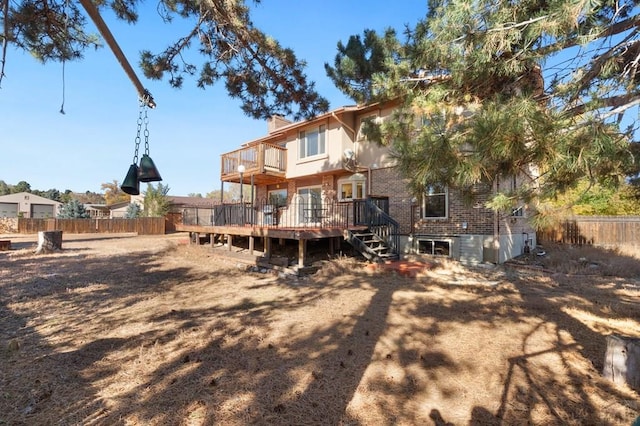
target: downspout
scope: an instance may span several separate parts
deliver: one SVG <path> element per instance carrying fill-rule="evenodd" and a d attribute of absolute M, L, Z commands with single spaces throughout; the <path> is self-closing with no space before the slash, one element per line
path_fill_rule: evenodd
<path fill-rule="evenodd" d="M 335 112 L 332 112 L 331 114 L 333 118 L 337 121 L 351 133 L 354 141 L 354 145 L 357 145 L 356 136 L 357 136 L 356 131 L 339 118 Z M 369 165 L 367 168 L 367 178 L 366 195 L 369 196 L 371 195 L 371 168 Z M 354 155 L 357 155 L 357 148 L 354 153 Z M 357 156 L 356 158 L 356 165 L 357 163 Z M 357 165 L 356 170 L 357 172 Z"/>

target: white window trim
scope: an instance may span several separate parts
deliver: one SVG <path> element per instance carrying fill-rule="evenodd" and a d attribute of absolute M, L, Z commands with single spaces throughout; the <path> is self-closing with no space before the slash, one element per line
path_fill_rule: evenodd
<path fill-rule="evenodd" d="M 434 256 L 448 257 L 452 257 L 453 243 L 451 239 L 444 238 L 428 237 L 416 237 L 416 245 L 415 249 L 417 254 L 424 254 Z M 449 248 L 447 255 L 439 254 L 435 252 L 435 247 L 437 242 L 442 243 L 447 243 Z M 432 253 L 420 252 L 420 242 L 431 242 L 433 249 Z"/>
<path fill-rule="evenodd" d="M 351 201 L 355 198 L 342 198 L 342 184 L 352 184 L 352 194 L 357 194 L 357 188 L 356 184 L 362 183 L 363 193 L 363 198 L 365 198 L 367 193 L 366 178 L 363 174 L 362 178 L 353 178 L 354 175 L 350 176 L 351 177 L 343 178 L 338 180 L 338 193 L 339 201 Z"/>
<path fill-rule="evenodd" d="M 426 187 L 422 199 L 422 213 L 421 215 L 423 220 L 435 220 L 448 219 L 449 205 L 449 191 L 448 186 L 444 186 L 444 193 L 443 192 L 431 194 L 434 195 L 439 195 L 444 194 L 445 198 L 444 216 L 437 216 L 439 217 L 431 216 L 425 216 L 426 208 L 426 200 L 428 196 L 426 192 Z"/>
<path fill-rule="evenodd" d="M 320 124 L 320 125 L 313 127 L 308 128 L 298 131 L 297 140 L 296 138 L 297 148 L 297 156 L 299 162 L 303 162 L 327 157 L 328 133 L 328 129 L 326 124 Z M 319 140 L 322 133 L 324 140 L 324 152 L 318 152 L 318 154 L 310 155 L 306 155 L 308 151 L 308 145 L 306 141 L 306 135 L 310 132 L 317 132 Z M 301 156 L 302 151 L 300 148 L 303 141 L 301 137 L 301 133 L 305 134 L 305 157 Z M 320 151 L 320 146 L 318 146 L 318 151 Z"/>

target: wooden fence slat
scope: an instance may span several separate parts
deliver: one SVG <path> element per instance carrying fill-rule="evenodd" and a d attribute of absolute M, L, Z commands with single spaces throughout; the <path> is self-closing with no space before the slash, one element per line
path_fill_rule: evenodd
<path fill-rule="evenodd" d="M 19 218 L 18 223 L 18 232 L 26 234 L 37 233 L 40 231 L 48 231 L 61 230 L 64 232 L 76 234 L 87 233 L 136 233 L 140 235 L 161 235 L 165 234 L 165 217 L 143 217 L 145 218 L 127 219 L 122 218 L 106 219 L 43 219 Z"/>
<path fill-rule="evenodd" d="M 537 234 L 538 241 L 543 242 L 554 242 L 566 244 L 581 245 L 615 246 L 626 245 L 640 245 L 640 217 L 636 216 L 586 216 L 571 218 L 553 227 L 541 230 Z"/>

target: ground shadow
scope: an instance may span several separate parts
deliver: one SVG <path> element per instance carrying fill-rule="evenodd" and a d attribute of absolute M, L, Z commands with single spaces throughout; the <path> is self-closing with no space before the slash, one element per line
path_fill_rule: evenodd
<path fill-rule="evenodd" d="M 28 270 L 31 262 L 45 263 L 38 276 L 27 274 L 1 278 L 1 341 L 18 340 L 21 349 L 4 353 L 2 383 L 19 391 L 0 400 L 0 419 L 9 424 L 43 422 L 97 424 L 117 424 L 126 418 L 144 424 L 222 424 L 277 424 L 368 425 L 366 409 L 360 417 L 350 407 L 362 392 L 371 397 L 363 406 L 378 415 L 376 424 L 460 424 L 447 409 L 436 405 L 416 409 L 416 401 L 430 401 L 433 396 L 453 407 L 463 388 L 444 379 L 462 371 L 481 375 L 480 366 L 452 351 L 443 351 L 443 341 L 466 327 L 498 328 L 510 323 L 523 329 L 521 340 L 509 346 L 500 362 L 501 380 L 494 407 L 475 405 L 465 414 L 471 424 L 535 424 L 537 410 L 545 410 L 549 424 L 615 424 L 616 417 L 603 417 L 589 393 L 596 392 L 617 400 L 627 395 L 599 380 L 585 376 L 575 368 L 575 354 L 594 363 L 594 373 L 599 369 L 597 354 L 604 353 L 604 336 L 569 314 L 565 306 L 602 316 L 606 312 L 597 303 L 599 296 L 615 294 L 615 286 L 579 292 L 561 277 L 547 277 L 541 282 L 534 274 L 513 272 L 503 279 L 509 284 L 456 286 L 409 279 L 389 272 L 378 277 L 374 287 L 369 271 L 349 265 L 331 275 L 308 278 L 265 278 L 256 273 L 248 291 L 237 292 L 237 284 L 251 275 L 243 269 L 225 269 L 223 274 L 188 267 L 188 258 L 174 267 L 161 267 L 166 253 L 144 253 L 102 258 L 75 256 L 58 259 L 15 259 L 11 271 Z M 567 379 L 559 384 L 556 372 L 544 368 L 544 356 L 558 357 L 564 364 Z M 67 316 L 87 320 L 64 324 L 55 323 L 55 312 L 47 310 L 47 303 L 62 305 Z M 101 394 L 116 376 L 130 384 L 107 401 Z M 185 306 L 170 298 L 201 289 L 201 296 L 193 306 Z M 304 318 L 304 309 L 333 312 L 322 323 Z M 37 310 L 26 312 L 16 309 L 26 297 L 42 301 Z M 225 298 L 208 298 L 207 285 L 226 289 Z M 94 341 L 78 341 L 79 329 L 93 327 Z M 26 375 L 17 374 L 21 356 L 33 361 Z M 284 289 L 279 298 L 265 297 L 261 292 L 272 287 Z M 125 338 L 109 334 L 124 325 L 131 324 Z M 164 359 L 151 370 L 144 367 L 150 356 Z M 135 305 L 150 309 L 138 309 L 136 318 L 121 315 Z M 64 397 L 72 388 L 81 390 L 73 402 Z M 329 309 L 347 301 L 355 305 L 341 310 Z M 545 330 L 547 341 L 531 344 Z M 51 321 L 50 327 L 41 327 L 41 321 Z"/>

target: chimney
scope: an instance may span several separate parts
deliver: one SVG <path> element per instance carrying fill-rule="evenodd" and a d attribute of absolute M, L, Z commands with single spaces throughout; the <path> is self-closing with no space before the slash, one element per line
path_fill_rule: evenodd
<path fill-rule="evenodd" d="M 281 116 L 275 115 L 274 115 L 267 121 L 268 127 L 268 133 L 270 134 L 274 132 L 278 129 L 284 126 L 291 124 L 292 122 L 288 120 Z"/>

